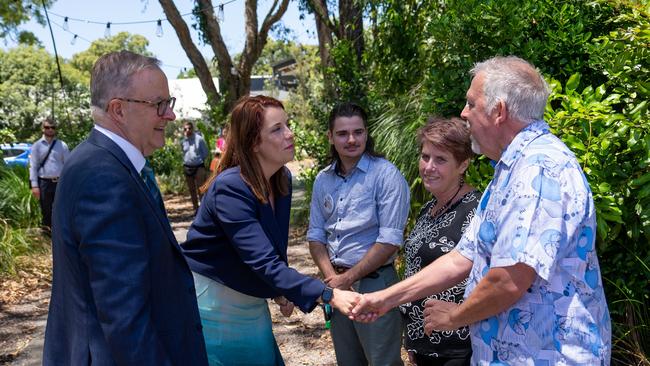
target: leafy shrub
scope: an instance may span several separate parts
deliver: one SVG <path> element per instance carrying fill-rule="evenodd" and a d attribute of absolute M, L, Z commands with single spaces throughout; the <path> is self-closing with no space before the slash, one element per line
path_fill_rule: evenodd
<path fill-rule="evenodd" d="M 180 144 L 172 137 L 167 137 L 165 146 L 155 151 L 149 159 L 158 181 L 162 193 L 179 193 L 185 191 L 185 179 L 183 175 L 183 159 Z"/>
<path fill-rule="evenodd" d="M 26 168 L 22 167 L 0 167 L 0 196 L 4 198 L 0 202 L 0 217 L 14 227 L 19 227 L 24 228 L 37 226 L 40 221 L 40 210 L 38 200 L 33 196 L 28 179 L 28 172 Z"/>
<path fill-rule="evenodd" d="M 35 250 L 28 238 L 27 230 L 40 224 L 40 218 L 39 204 L 32 194 L 28 180 L 28 171 L 23 167 L 7 167 L 0 165 L 0 195 L 2 199 L 0 203 L 0 273 L 13 272 L 16 256 Z"/>

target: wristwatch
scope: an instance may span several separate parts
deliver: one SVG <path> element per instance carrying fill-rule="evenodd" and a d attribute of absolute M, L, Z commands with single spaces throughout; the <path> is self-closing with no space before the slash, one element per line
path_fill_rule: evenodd
<path fill-rule="evenodd" d="M 326 286 L 322 293 L 321 298 L 324 304 L 329 304 L 333 297 L 333 288 Z"/>

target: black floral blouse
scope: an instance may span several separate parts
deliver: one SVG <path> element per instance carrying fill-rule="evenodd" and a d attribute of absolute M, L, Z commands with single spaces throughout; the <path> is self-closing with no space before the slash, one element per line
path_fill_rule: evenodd
<path fill-rule="evenodd" d="M 405 277 L 410 277 L 435 260 L 453 249 L 460 240 L 463 233 L 476 213 L 476 208 L 481 195 L 479 191 L 475 190 L 467 193 L 443 213 L 434 218 L 430 214 L 431 208 L 437 203 L 435 198 L 425 204 L 419 214 L 416 222 L 405 243 L 405 256 L 406 266 Z M 471 352 L 470 333 L 467 327 L 452 331 L 434 332 L 428 338 L 424 332 L 424 303 L 429 299 L 434 299 L 462 303 L 467 278 L 459 284 L 438 294 L 432 295 L 426 298 L 407 303 L 400 306 L 405 328 L 404 337 L 405 348 L 418 354 L 436 357 L 444 357 L 455 358 L 468 356 Z"/>

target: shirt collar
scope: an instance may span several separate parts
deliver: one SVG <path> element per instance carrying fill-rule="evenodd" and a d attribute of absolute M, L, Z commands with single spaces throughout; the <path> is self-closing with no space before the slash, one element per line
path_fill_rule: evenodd
<path fill-rule="evenodd" d="M 132 144 L 124 138 L 105 128 L 95 124 L 94 128 L 98 131 L 106 136 L 118 145 L 124 152 L 129 160 L 133 165 L 137 172 L 141 172 L 145 164 L 145 159 L 141 152 Z"/>
<path fill-rule="evenodd" d="M 496 164 L 504 164 L 509 167 L 516 159 L 520 157 L 523 150 L 534 140 L 543 134 L 550 133 L 550 129 L 547 123 L 542 120 L 537 120 L 524 127 L 504 150 L 498 163 Z"/>
<path fill-rule="evenodd" d="M 358 169 L 365 173 L 367 173 L 369 169 L 371 161 L 370 158 L 367 153 L 364 153 L 360 159 L 357 163 L 354 169 Z M 324 169 L 324 171 L 332 174 L 336 174 L 336 167 L 338 163 L 339 162 L 335 160 L 334 162 Z"/>

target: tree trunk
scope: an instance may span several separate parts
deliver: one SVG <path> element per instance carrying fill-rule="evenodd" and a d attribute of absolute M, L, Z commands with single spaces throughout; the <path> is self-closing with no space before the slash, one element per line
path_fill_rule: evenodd
<path fill-rule="evenodd" d="M 332 32 L 316 13 L 314 16 L 315 20 L 318 38 L 318 46 L 321 64 L 321 71 L 324 76 L 332 65 L 332 61 L 330 55 L 330 50 L 333 44 Z M 332 82 L 331 78 L 323 77 L 324 87 L 325 96 L 326 95 L 333 99 L 336 98 L 336 89 Z M 322 3 L 322 6 L 326 6 L 325 1 L 327 0 L 314 0 Z"/>
<path fill-rule="evenodd" d="M 172 0 L 159 0 L 162 7 L 168 20 L 175 30 L 181 44 L 192 64 L 200 81 L 202 88 L 207 95 L 208 103 L 213 105 L 217 103 L 220 98 L 220 95 L 214 83 L 208 66 L 197 47 L 192 42 L 189 29 Z"/>
<path fill-rule="evenodd" d="M 363 25 L 363 11 L 359 1 L 351 0 L 339 0 L 339 32 L 342 36 L 341 38 L 351 41 L 354 47 L 357 60 L 357 66 L 361 67 L 364 48 Z"/>
<path fill-rule="evenodd" d="M 221 34 L 220 27 L 214 12 L 214 7 L 211 0 L 198 0 L 200 15 L 203 21 L 204 27 L 203 31 L 215 55 L 222 91 L 224 95 L 224 113 L 228 113 L 240 97 L 249 95 L 250 89 L 250 77 L 253 67 L 259 58 L 267 41 L 269 29 L 282 18 L 288 7 L 289 0 L 273 0 L 273 3 L 258 31 L 257 6 L 257 0 L 246 0 L 245 7 L 245 23 L 246 40 L 241 60 L 238 65 L 234 65 Z M 195 68 L 204 90 L 210 97 L 209 85 L 204 84 L 205 74 L 202 70 L 204 66 L 210 83 L 216 94 L 216 90 L 206 63 L 198 50 L 191 40 L 187 26 L 181 17 L 172 0 L 159 0 L 182 45 Z M 194 60 L 198 54 L 198 60 Z M 209 98 L 209 104 L 213 102 Z M 215 103 L 219 99 L 214 99 Z"/>

